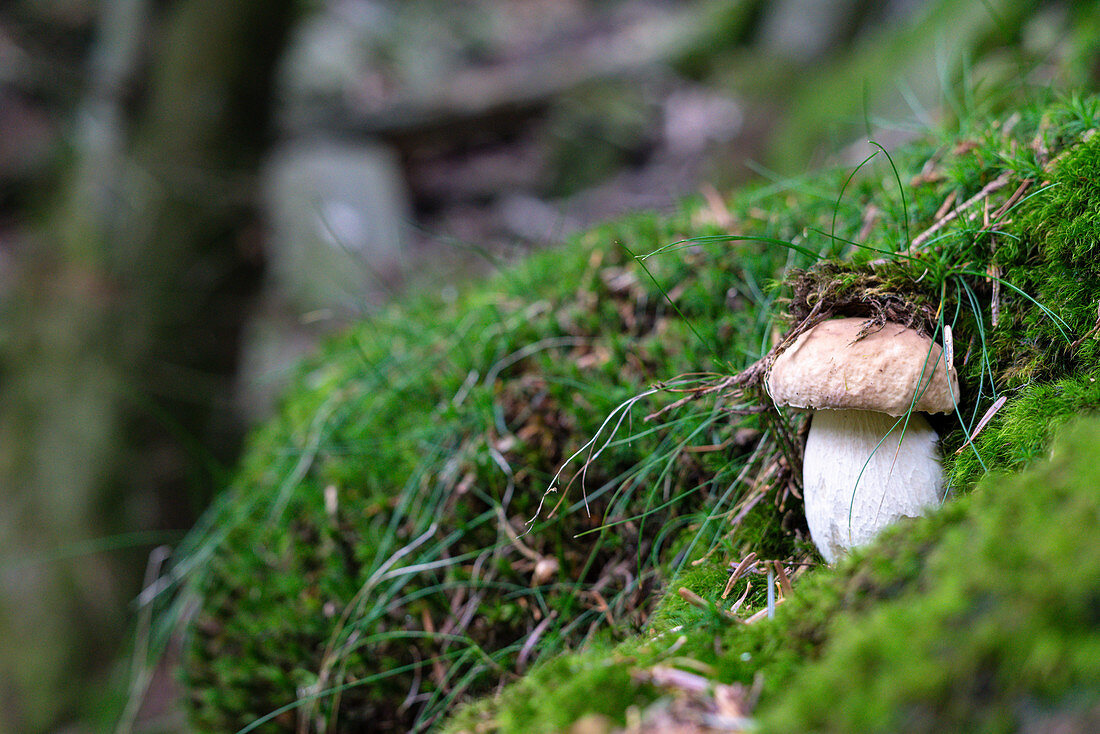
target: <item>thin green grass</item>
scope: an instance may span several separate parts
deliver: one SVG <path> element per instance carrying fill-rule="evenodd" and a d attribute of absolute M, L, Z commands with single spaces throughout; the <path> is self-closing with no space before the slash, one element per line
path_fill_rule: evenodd
<path fill-rule="evenodd" d="M 1043 444 L 1051 428 L 1075 410 L 1100 404 L 1100 392 L 1088 375 L 1095 367 L 1072 352 L 1091 323 L 1091 292 L 1073 281 L 1082 276 L 1097 282 L 1096 273 L 1059 273 L 1051 263 L 1071 249 L 1046 235 L 1042 218 L 1050 211 L 1067 206 L 1050 202 L 1075 199 L 1055 180 L 1014 201 L 1008 198 L 1015 183 L 1009 186 L 986 211 L 1002 210 L 993 226 L 975 225 L 966 218 L 977 210 L 964 207 L 933 236 L 925 236 L 919 253 L 905 252 L 911 239 L 906 221 L 911 209 L 926 213 L 914 220 L 926 223 L 953 187 L 957 202 L 969 202 L 993 179 L 1007 171 L 1017 183 L 1041 172 L 1050 177 L 1094 154 L 1095 149 L 1077 148 L 1060 168 L 1028 156 L 997 155 L 1001 151 L 1040 135 L 1071 146 L 1075 141 L 1069 130 L 1092 130 L 1099 119 L 1077 120 L 1056 132 L 1045 122 L 1090 106 L 1063 102 L 1052 105 L 1054 112 L 1029 108 L 1010 135 L 993 125 L 970 160 L 991 162 L 991 166 L 973 165 L 969 172 L 947 157 L 943 183 L 915 193 L 915 201 L 894 207 L 876 197 L 905 236 L 900 253 L 886 251 L 891 269 L 875 276 L 867 264 L 818 271 L 825 296 L 847 304 L 845 290 L 869 282 L 901 285 L 913 305 L 927 308 L 925 326 L 933 337 L 951 329 L 964 390 L 953 415 L 958 425 L 945 436 L 949 481 L 956 492 L 964 495 L 987 470 L 1019 467 Z M 747 680 L 758 671 L 767 670 L 766 692 L 778 697 L 791 673 L 820 650 L 827 623 L 818 616 L 806 622 L 783 616 L 792 633 L 781 627 L 758 634 L 729 627 L 732 651 L 714 658 L 712 624 L 667 596 L 665 602 L 681 612 L 657 614 L 651 632 L 675 629 L 684 633 L 689 653 L 720 668 L 719 681 Z M 497 702 L 483 702 L 470 711 L 487 731 L 547 731 L 568 726 L 581 713 L 552 692 L 560 679 L 556 660 L 539 669 L 539 674 L 507 691 Z M 637 653 L 638 640 L 623 643 L 618 654 L 599 650 L 575 656 L 569 664 L 570 674 L 594 690 L 606 679 L 599 662 L 637 670 L 660 659 Z M 695 593 L 714 600 L 714 573 L 702 567 L 688 572 L 679 583 L 698 577 Z M 902 188 L 901 170 L 918 168 L 930 153 L 908 152 L 904 163 L 891 161 L 895 183 Z M 854 238 L 835 231 L 834 220 L 818 231 L 828 244 L 844 240 L 855 246 Z M 621 693 L 622 707 L 654 694 L 636 686 Z M 1033 374 L 1041 359 L 1047 387 L 1020 381 L 1020 375 Z M 1051 339 L 1019 339 L 1020 328 L 1051 334 Z M 993 260 L 1004 272 L 994 276 L 975 265 Z M 690 241 L 664 246 L 664 253 L 691 248 Z M 995 298 L 1000 298 L 1000 324 L 990 321 Z M 882 237 L 890 219 L 874 227 L 872 237 Z M 828 589 L 830 574 L 819 574 L 819 590 Z M 883 589 L 893 588 L 900 581 L 882 578 Z M 1075 208 L 1085 218 L 1092 209 L 1086 205 Z M 814 615 L 811 601 L 799 608 Z M 1081 246 L 1072 255 L 1084 262 Z M 989 403 L 999 411 L 989 419 Z M 898 569 L 913 568 L 907 559 Z M 955 457 L 951 449 L 968 448 Z M 621 717 L 623 707 L 608 712 Z M 1052 144 L 1051 157 L 1060 151 Z"/>
<path fill-rule="evenodd" d="M 451 387 L 437 390 L 424 406 L 448 424 L 437 431 L 418 426 L 420 458 L 411 456 L 402 490 L 376 515 L 371 554 L 358 572 L 367 578 L 356 593 L 344 584 L 348 597 L 319 659 L 322 670 L 343 671 L 339 678 L 368 680 L 359 687 L 334 686 L 328 694 L 311 695 L 310 716 L 337 717 L 333 691 L 340 690 L 340 710 L 355 706 L 361 688 L 375 688 L 382 679 L 359 672 L 361 654 L 377 660 L 391 641 L 367 633 L 406 608 L 440 615 L 439 598 L 491 594 L 515 615 L 518 602 L 529 599 L 550 624 L 540 628 L 540 649 L 553 650 L 591 634 L 609 611 L 639 620 L 626 596 L 637 596 L 656 579 L 656 563 L 668 563 L 667 556 L 648 541 L 631 552 L 634 581 L 616 582 L 605 593 L 607 610 L 599 613 L 586 598 L 587 589 L 622 541 L 621 533 L 568 531 L 563 539 L 595 538 L 581 556 L 572 558 L 546 546 L 546 537 L 560 537 L 558 528 L 584 515 L 582 506 L 600 502 L 601 518 L 629 529 L 628 537 L 637 537 L 647 524 L 696 499 L 691 493 L 669 498 L 648 487 L 681 485 L 683 470 L 676 463 L 694 437 L 711 441 L 727 432 L 720 411 L 701 418 L 683 415 L 630 431 L 630 438 L 608 438 L 603 444 L 577 447 L 578 455 L 588 450 L 598 472 L 583 472 L 583 496 L 517 539 L 497 526 L 498 510 L 513 517 L 531 504 L 530 492 L 521 501 L 514 467 L 528 468 L 522 454 L 505 457 L 482 432 L 487 427 L 505 438 L 515 430 L 499 385 L 532 373 L 530 365 L 554 366 L 549 352 L 585 347 L 592 339 L 582 334 L 546 335 L 531 334 L 530 321 L 490 303 L 491 319 L 482 327 L 467 314 L 456 331 L 464 335 L 480 332 L 478 341 L 492 351 L 470 350 L 465 336 L 434 352 L 463 354 L 462 362 L 480 361 L 484 368 L 454 365 Z M 367 369 L 348 382 L 323 365 L 317 368 L 318 386 L 331 397 L 311 404 L 309 410 L 288 409 L 300 432 L 293 451 L 280 450 L 282 468 L 262 474 L 280 476 L 273 499 L 258 494 L 209 525 L 215 532 L 195 545 L 190 568 L 208 565 L 213 554 L 223 558 L 235 535 L 246 537 L 254 532 L 251 517 L 301 518 L 304 497 L 323 495 L 325 467 L 334 462 L 356 461 L 355 442 L 346 432 L 349 399 L 383 386 L 390 401 L 438 381 L 438 375 L 415 369 L 401 374 L 392 355 L 380 360 L 372 352 L 377 341 L 355 338 L 354 351 Z M 458 692 L 499 675 L 462 656 L 452 662 L 444 681 L 419 679 L 428 691 L 411 726 L 433 720 Z M 493 581 L 490 577 L 515 578 L 514 546 L 519 539 L 577 569 L 575 579 L 566 585 L 526 586 L 522 583 Z M 555 367 L 537 380 L 543 400 L 585 385 Z M 470 473 L 478 478 L 465 497 L 477 496 L 486 508 L 478 513 L 454 515 L 453 492 Z M 267 564 L 282 565 L 288 539 L 278 539 L 277 527 L 271 523 L 251 547 L 269 547 Z M 493 642 L 498 668 L 507 669 L 524 637 L 522 631 L 514 643 Z M 370 401 L 358 421 L 368 425 L 391 413 L 384 402 Z M 286 703 L 255 714 L 265 723 L 294 708 Z M 428 648 L 456 640 L 426 631 L 419 638 Z M 647 459 L 639 464 L 623 464 L 623 455 L 638 456 L 640 450 Z M 395 658 L 396 669 L 407 671 L 422 669 Z M 459 636 L 473 645 L 479 633 L 467 631 Z M 470 620 L 444 613 L 442 618 L 468 625 Z M 497 482 L 506 494 L 481 491 Z M 713 490 L 706 480 L 696 488 L 702 495 Z M 346 643 L 355 635 L 368 642 L 350 646 Z M 450 533 L 435 523 L 445 517 Z M 528 471 L 526 487 L 539 475 Z M 484 614 L 481 604 L 466 608 Z M 360 455 L 377 455 L 377 446 Z"/>
<path fill-rule="evenodd" d="M 670 574 L 709 579 L 753 546 L 785 559 L 805 551 L 796 526 L 781 527 L 788 496 L 784 478 L 767 473 L 772 459 L 795 456 L 796 427 L 769 413 L 739 414 L 753 396 L 700 398 L 663 413 L 681 390 L 699 390 L 709 378 L 690 374 L 709 361 L 737 373 L 767 354 L 790 290 L 767 281 L 788 281 L 845 242 L 863 257 L 887 255 L 885 267 L 864 261 L 817 272 L 835 303 L 871 280 L 904 294 L 935 336 L 949 324 L 960 344 L 978 344 L 961 368 L 966 386 L 946 448 L 968 445 L 970 456 L 947 461 L 956 491 L 965 492 L 986 468 L 1010 466 L 999 424 L 1013 414 L 1007 407 L 971 442 L 984 402 L 1015 389 L 1039 356 L 1021 356 L 1006 342 L 1005 329 L 1038 328 L 1059 336 L 1053 370 L 1071 369 L 1061 343 L 1081 333 L 1080 304 L 1047 288 L 1023 226 L 1065 188 L 1042 187 L 1010 206 L 1013 227 L 976 226 L 960 214 L 912 253 L 877 244 L 910 237 L 909 220 L 926 226 L 950 190 L 965 203 L 1008 165 L 995 153 L 1016 140 L 992 131 L 967 166 L 948 158 L 940 182 L 904 195 L 903 180 L 937 152 L 934 143 L 887 156 L 897 191 L 887 191 L 872 177 L 841 170 L 748 191 L 732 203 L 741 234 L 693 224 L 688 212 L 664 222 L 642 217 L 587 234 L 562 252 L 547 253 L 462 295 L 455 304 L 423 303 L 381 315 L 312 359 L 278 420 L 256 435 L 233 488 L 204 519 L 150 599 L 173 605 L 156 615 L 162 638 L 194 608 L 185 643 L 185 672 L 196 726 L 209 730 L 286 729 L 323 723 L 351 729 L 370 719 L 415 730 L 430 727 L 460 698 L 490 689 L 536 658 L 553 656 L 603 636 L 629 638 L 643 623 Z M 1013 302 L 996 330 L 989 325 L 990 280 L 982 269 L 995 236 L 1006 272 L 994 279 Z M 862 211 L 873 202 L 884 212 L 861 239 Z M 559 569 L 551 579 L 535 583 L 534 566 L 551 558 Z M 1037 118 L 1016 125 L 1019 140 L 1038 134 Z M 753 665 L 717 661 L 731 675 L 751 674 Z M 735 442 L 738 427 L 760 432 L 750 445 Z M 681 609 L 700 631 L 717 623 Z M 1068 128 L 1081 128 L 1080 105 L 1066 114 Z M 644 405 L 654 419 L 634 425 L 633 410 Z M 713 602 L 720 588 L 696 590 Z"/>

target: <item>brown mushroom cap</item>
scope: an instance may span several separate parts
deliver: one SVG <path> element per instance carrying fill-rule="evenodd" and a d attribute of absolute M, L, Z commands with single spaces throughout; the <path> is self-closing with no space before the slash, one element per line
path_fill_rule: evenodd
<path fill-rule="evenodd" d="M 914 330 L 895 323 L 888 323 L 882 328 L 856 340 L 867 319 L 843 318 L 823 322 L 799 336 L 792 345 L 777 357 L 767 378 L 767 389 L 777 405 L 816 409 L 869 410 L 900 417 L 911 408 L 919 412 L 938 413 L 952 411 L 959 395 L 957 375 L 952 365 L 945 371 L 941 346 Z M 916 405 L 912 403 L 915 392 L 919 396 Z"/>

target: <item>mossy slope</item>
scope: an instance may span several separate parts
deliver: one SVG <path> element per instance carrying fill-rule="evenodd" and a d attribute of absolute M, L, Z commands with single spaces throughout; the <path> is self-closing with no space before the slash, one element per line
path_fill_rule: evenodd
<path fill-rule="evenodd" d="M 875 316 L 882 309 L 912 316 L 914 325 L 938 336 L 950 325 L 965 393 L 955 418 L 943 423 L 949 480 L 960 498 L 927 519 L 903 525 L 834 570 L 820 569 L 802 580 L 772 621 L 743 626 L 670 593 L 650 623 L 649 636 L 547 662 L 497 697 L 470 706 L 450 721 L 447 731 L 532 732 L 565 730 L 590 711 L 624 724 L 628 708 L 684 696 L 684 691 L 656 690 L 646 672 L 658 664 L 705 672 L 714 683 L 756 684 L 758 723 L 762 731 L 1010 731 L 1062 722 L 1087 730 L 1096 715 L 1098 685 L 1092 664 L 1100 636 L 1092 574 L 1100 546 L 1072 528 L 1091 527 L 1100 508 L 1092 456 L 1100 431 L 1095 422 L 1070 434 L 1053 463 L 1008 481 L 1003 476 L 1048 455 L 1050 436 L 1072 417 L 1100 406 L 1096 341 L 1097 298 L 1096 251 L 1100 232 L 1095 101 L 1070 100 L 975 127 L 929 157 L 918 175 L 908 155 L 895 156 L 902 181 L 915 174 L 903 197 L 878 196 L 876 205 L 894 208 L 893 226 L 902 227 L 905 211 L 914 212 L 912 236 L 902 240 L 928 243 L 901 256 L 856 247 L 793 278 L 795 321 L 819 307 L 831 314 Z M 724 559 L 683 573 L 674 583 L 717 605 L 727 570 Z M 561 676 L 568 675 L 572 689 L 619 690 L 619 704 L 555 694 Z M 992 416 L 971 448 L 963 443 L 987 410 Z M 947 227 L 930 227 L 947 213 L 955 219 Z M 989 469 L 998 475 L 970 490 Z M 942 201 L 954 200 L 957 217 Z"/>
<path fill-rule="evenodd" d="M 450 302 L 425 302 L 390 311 L 332 344 L 308 366 L 279 418 L 256 435 L 238 479 L 180 561 L 200 606 L 186 640 L 185 671 L 195 724 L 204 730 L 323 728 L 338 730 L 428 728 L 458 700 L 511 678 L 530 663 L 606 633 L 604 645 L 538 665 L 499 699 L 477 702 L 449 726 L 514 731 L 556 731 L 590 710 L 622 720 L 628 705 L 650 702 L 658 691 L 635 671 L 677 657 L 700 663 L 712 680 L 749 683 L 761 672 L 761 716 L 780 728 L 803 710 L 797 700 L 778 704 L 807 662 L 828 657 L 838 620 L 932 588 L 925 573 L 941 530 L 962 517 L 971 500 L 951 504 L 901 543 L 880 546 L 838 571 L 808 574 L 772 624 L 732 627 L 720 612 L 667 594 L 645 637 L 614 638 L 637 631 L 658 597 L 659 581 L 692 559 L 707 558 L 673 583 L 717 603 L 729 563 L 753 549 L 764 558 L 802 558 L 804 525 L 791 481 L 762 481 L 798 464 L 763 441 L 778 424 L 762 393 L 692 402 L 650 424 L 624 418 L 617 439 L 609 439 L 623 405 L 656 381 L 707 368 L 734 373 L 760 358 L 783 328 L 781 296 L 790 296 L 791 313 L 868 315 L 907 309 L 917 326 L 939 337 L 951 326 L 964 392 L 957 414 L 941 422 L 951 484 L 961 496 L 989 469 L 1015 470 L 1042 455 L 1055 425 L 1100 401 L 1093 328 L 1100 280 L 1094 261 L 1100 194 L 1100 141 L 1088 133 L 1100 123 L 1095 100 L 1069 99 L 1028 107 L 1003 120 L 968 125 L 880 159 L 849 182 L 847 169 L 742 192 L 718 210 L 691 205 L 671 217 L 643 216 L 595 230 L 562 250 L 538 255 Z M 559 468 L 594 435 L 596 460 L 571 483 L 578 461 L 562 476 L 559 494 L 545 494 Z M 963 442 L 1001 396 L 1006 400 L 970 448 Z M 649 412 L 677 397 L 654 394 L 637 404 Z M 746 607 L 760 608 L 762 585 L 756 580 Z M 803 285 L 792 290 L 764 286 L 772 277 Z M 681 243 L 641 263 L 629 258 Z M 514 533 L 538 515 L 531 532 L 516 541 Z M 745 517 L 732 535 L 724 518 Z"/>
<path fill-rule="evenodd" d="M 672 542 L 693 511 L 726 492 L 746 445 L 731 440 L 736 429 L 713 404 L 649 426 L 640 419 L 672 398 L 656 394 L 640 403 L 612 442 L 614 420 L 603 430 L 598 459 L 578 478 L 579 460 L 570 465 L 555 493 L 546 494 L 559 467 L 593 435 L 611 412 L 658 380 L 703 368 L 729 370 L 760 356 L 772 311 L 759 279 L 785 262 L 784 250 L 748 242 L 732 258 L 727 247 L 700 248 L 651 261 L 647 268 L 675 304 L 639 269 L 630 266 L 625 246 L 642 254 L 686 237 L 720 233 L 714 224 L 691 219 L 687 211 L 671 217 L 640 216 L 589 233 L 565 249 L 539 255 L 445 304 L 435 300 L 394 308 L 330 345 L 308 365 L 278 418 L 254 436 L 237 480 L 182 556 L 181 568 L 196 570 L 189 587 L 203 602 L 189 631 L 184 673 L 196 726 L 213 731 L 239 730 L 285 707 L 265 724 L 267 729 L 294 728 L 300 716 L 353 728 L 367 721 L 397 730 L 425 721 L 460 693 L 483 689 L 513 668 L 532 636 L 547 650 L 580 639 L 612 617 L 623 630 L 636 630 L 653 596 L 659 566 L 677 556 Z M 754 208 L 764 194 L 743 199 L 738 213 L 775 238 L 792 238 L 797 224 Z M 532 567 L 543 558 L 557 564 L 555 574 L 536 579 Z M 519 543 L 511 539 L 536 513 L 540 519 Z M 823 199 L 816 218 L 823 224 L 832 209 Z M 687 450 L 695 444 L 722 447 L 700 453 Z M 712 523 L 704 549 L 722 528 Z"/>
<path fill-rule="evenodd" d="M 829 639 L 819 660 L 807 663 L 790 681 L 786 691 L 761 710 L 763 730 L 789 732 L 933 732 L 940 731 L 1007 732 L 1068 726 L 1082 732 L 1097 724 L 1100 707 L 1100 543 L 1091 531 L 1100 519 L 1100 471 L 1094 458 L 1100 439 L 1100 421 L 1094 418 L 1066 433 L 1055 446 L 1052 459 L 1016 477 L 990 476 L 979 488 L 909 535 L 893 536 L 888 542 L 916 546 L 920 570 L 906 581 L 905 591 L 860 613 L 840 615 L 830 622 Z M 868 555 L 848 567 L 841 576 L 857 573 L 859 564 L 873 562 Z"/>
<path fill-rule="evenodd" d="M 745 625 L 722 620 L 702 610 L 680 613 L 675 631 L 546 662 L 499 697 L 470 707 L 449 723 L 448 731 L 545 732 L 565 730 L 582 715 L 599 712 L 621 722 L 629 706 L 644 707 L 671 691 L 654 689 L 643 673 L 660 665 L 707 671 L 714 681 L 762 682 L 757 724 L 763 732 L 1008 732 L 1063 723 L 1087 732 L 1100 707 L 1100 672 L 1094 664 L 1100 654 L 1100 541 L 1076 529 L 1093 527 L 1100 519 L 1100 472 L 1093 457 L 1100 440 L 1100 419 L 1092 418 L 1066 432 L 1053 450 L 1053 458 L 1019 475 L 991 477 L 935 515 L 899 528 L 834 570 L 819 572 L 802 583 L 772 619 Z M 681 581 L 707 594 L 704 573 Z"/>

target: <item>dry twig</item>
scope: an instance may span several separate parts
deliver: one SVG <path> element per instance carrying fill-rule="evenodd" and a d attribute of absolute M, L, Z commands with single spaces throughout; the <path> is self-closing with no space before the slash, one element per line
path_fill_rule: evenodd
<path fill-rule="evenodd" d="M 927 229 L 912 240 L 906 251 L 911 254 L 922 246 L 935 234 L 960 215 L 975 206 L 994 192 L 1004 187 L 1009 181 L 1011 176 L 1010 172 L 1004 172 L 983 187 L 979 192 L 959 206 L 937 220 Z"/>

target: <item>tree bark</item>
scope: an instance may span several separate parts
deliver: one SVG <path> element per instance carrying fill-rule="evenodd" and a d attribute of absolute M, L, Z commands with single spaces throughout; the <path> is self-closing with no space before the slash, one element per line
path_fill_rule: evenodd
<path fill-rule="evenodd" d="M 83 552 L 83 542 L 120 533 L 185 525 L 214 481 L 209 467 L 231 458 L 236 444 L 230 399 L 237 330 L 258 276 L 254 198 L 255 174 L 266 140 L 272 76 L 296 7 L 294 0 L 184 0 L 171 6 L 152 47 L 146 86 L 130 134 L 119 137 L 117 155 L 106 147 L 85 149 L 39 236 L 19 289 L 4 303 L 4 322 L 10 330 L 0 364 L 0 559 L 0 730 L 37 731 L 53 728 L 88 698 L 89 677 L 105 671 L 116 654 L 148 544 L 122 553 Z"/>

